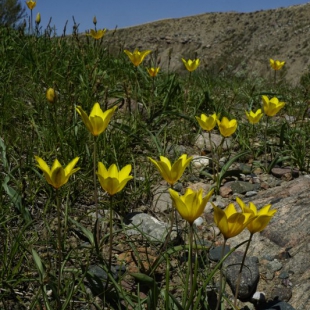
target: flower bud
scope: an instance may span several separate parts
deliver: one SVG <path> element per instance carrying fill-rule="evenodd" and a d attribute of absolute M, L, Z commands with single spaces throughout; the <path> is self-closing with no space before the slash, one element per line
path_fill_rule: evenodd
<path fill-rule="evenodd" d="M 56 100 L 56 94 L 54 89 L 53 88 L 49 88 L 46 93 L 46 98 L 50 103 L 54 103 Z"/>
<path fill-rule="evenodd" d="M 41 21 L 41 17 L 40 13 L 37 13 L 35 21 L 36 24 L 39 25 Z"/>
<path fill-rule="evenodd" d="M 93 19 L 93 23 L 96 27 L 97 21 L 96 16 L 94 16 Z"/>

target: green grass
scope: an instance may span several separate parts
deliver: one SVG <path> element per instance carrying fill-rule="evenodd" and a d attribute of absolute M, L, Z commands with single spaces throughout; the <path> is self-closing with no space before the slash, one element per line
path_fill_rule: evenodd
<path fill-rule="evenodd" d="M 170 246 L 160 255 L 160 245 L 128 237 L 124 234 L 121 224 L 123 215 L 142 205 L 149 207 L 152 200 L 152 187 L 157 185 L 161 179 L 146 157 L 168 156 L 172 161 L 180 155 L 177 151 L 172 154 L 167 152 L 171 146 L 176 148 L 181 145 L 198 155 L 201 151 L 193 148 L 196 136 L 201 131 L 194 117 L 202 113 L 209 114 L 215 113 L 238 120 L 239 126 L 233 138 L 234 152 L 220 154 L 229 158 L 243 151 L 249 151 L 250 155 L 241 158 L 245 161 L 251 158 L 263 162 L 264 148 L 262 141 L 265 130 L 264 120 L 253 129 L 245 118 L 244 110 L 261 108 L 261 95 L 276 96 L 287 104 L 275 119 L 271 119 L 268 128 L 268 153 L 272 153 L 272 158 L 286 158 L 284 163 L 309 173 L 309 125 L 307 121 L 308 113 L 309 74 L 305 75 L 300 86 L 293 87 L 280 78 L 275 85 L 273 79 L 267 80 L 245 74 L 236 75 L 233 66 L 225 66 L 219 70 L 222 64 L 218 63 L 208 69 L 200 68 L 192 74 L 190 80 L 188 74 L 165 73 L 164 68 L 155 79 L 155 89 L 143 65 L 135 69 L 122 50 L 115 54 L 110 52 L 110 47 L 89 37 L 71 36 L 66 37 L 32 36 L 7 28 L 0 28 L 0 149 L 1 153 L 0 170 L 0 249 L 2 258 L 0 264 L 0 304 L 2 309 L 12 309 L 13 305 L 18 305 L 18 309 L 55 309 L 59 299 L 64 309 L 101 309 L 104 303 L 108 309 L 143 308 L 148 304 L 148 308 L 187 309 L 186 296 L 182 296 L 182 289 L 187 283 L 185 262 L 180 259 L 177 266 L 170 266 L 170 261 L 175 260 L 186 252 L 186 245 Z M 157 259 L 151 268 L 142 269 L 132 276 L 127 272 L 118 275 L 117 281 L 111 276 L 108 286 L 86 273 L 89 265 L 98 264 L 111 275 L 107 265 L 108 234 L 104 229 L 99 245 L 94 237 L 94 222 L 90 214 L 94 211 L 93 190 L 93 140 L 74 108 L 79 104 L 88 114 L 95 102 L 99 102 L 104 111 L 116 103 L 119 107 L 107 129 L 97 140 L 98 160 L 109 166 L 115 162 L 119 168 L 131 163 L 134 178 L 121 193 L 117 194 L 114 200 L 114 210 L 121 215 L 115 222 L 116 241 L 120 247 L 138 253 L 137 248 L 143 246 L 152 250 Z M 50 166 L 56 157 L 64 166 L 75 157 L 80 156 L 77 166 L 81 168 L 60 191 L 62 205 L 63 253 L 61 288 L 57 291 L 57 272 L 55 267 L 57 244 L 56 238 L 57 222 L 54 190 L 46 183 L 34 160 L 35 155 L 42 157 Z M 198 284 L 194 297 L 196 304 L 195 309 L 211 309 L 206 300 L 206 286 L 210 286 L 214 279 L 205 280 L 212 271 L 208 265 L 196 265 L 195 279 Z M 57 91 L 57 100 L 53 105 L 46 100 L 45 93 L 50 86 Z M 108 210 L 109 199 L 100 188 L 99 207 Z M 97 296 L 89 292 L 85 284 L 86 278 L 90 281 Z M 283 114 L 291 115 L 295 120 L 288 123 Z M 170 290 L 167 286 L 170 282 L 178 286 Z M 177 285 L 170 277 L 180 278 Z M 207 248 L 199 248 L 202 257 Z M 257 141 L 258 146 L 253 148 L 253 141 Z M 138 102 L 141 109 L 135 109 Z M 203 182 L 211 182 L 206 177 Z"/>

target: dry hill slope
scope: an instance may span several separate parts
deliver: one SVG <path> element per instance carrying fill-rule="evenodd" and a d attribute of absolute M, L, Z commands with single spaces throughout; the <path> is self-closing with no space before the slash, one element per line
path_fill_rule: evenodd
<path fill-rule="evenodd" d="M 270 75 L 269 58 L 277 59 L 286 61 L 286 79 L 295 84 L 299 82 L 301 75 L 307 71 L 310 63 L 310 2 L 307 4 L 250 13 L 238 13 L 234 12 L 222 13 L 209 13 L 181 18 L 163 20 L 128 28 L 119 29 L 115 33 L 111 31 L 107 33 L 105 40 L 121 49 L 125 48 L 132 50 L 136 48 L 157 50 L 160 61 L 160 65 L 163 69 L 167 67 L 169 51 L 171 51 L 171 68 L 177 70 L 183 67 L 180 57 L 189 58 L 200 57 L 204 65 L 210 67 L 227 65 L 234 66 L 237 75 L 247 72 L 263 76 Z"/>

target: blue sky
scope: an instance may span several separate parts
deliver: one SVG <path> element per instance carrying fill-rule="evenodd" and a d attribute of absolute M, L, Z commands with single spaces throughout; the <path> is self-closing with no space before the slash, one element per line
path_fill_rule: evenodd
<path fill-rule="evenodd" d="M 244 0 L 189 0 L 114 0 L 37 0 L 37 4 L 33 11 L 34 16 L 40 11 L 42 21 L 41 25 L 44 30 L 51 16 L 52 20 L 51 26 L 56 26 L 58 36 L 62 33 L 66 20 L 68 20 L 67 35 L 72 32 L 73 21 L 72 15 L 79 25 L 79 32 L 83 32 L 93 27 L 92 21 L 95 14 L 98 22 L 96 28 L 101 28 L 114 29 L 116 25 L 120 28 L 132 26 L 163 19 L 170 18 L 175 18 L 211 12 L 225 12 L 229 11 L 246 12 L 269 9 L 307 3 L 309 1 L 293 0 L 262 0 L 258 1 Z M 26 2 L 22 0 L 22 3 Z"/>

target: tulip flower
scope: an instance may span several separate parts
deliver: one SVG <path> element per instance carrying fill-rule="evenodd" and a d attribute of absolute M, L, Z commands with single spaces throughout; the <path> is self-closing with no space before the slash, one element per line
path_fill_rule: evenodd
<path fill-rule="evenodd" d="M 133 53 L 127 50 L 124 50 L 125 54 L 128 56 L 131 61 L 136 67 L 140 65 L 146 56 L 150 53 L 151 53 L 151 50 L 147 50 L 139 52 L 138 49 L 135 49 Z"/>
<path fill-rule="evenodd" d="M 147 71 L 151 77 L 156 77 L 160 69 L 159 67 L 154 68 L 152 67 L 153 68 L 148 68 Z"/>
<path fill-rule="evenodd" d="M 106 33 L 106 29 L 102 29 L 98 30 L 90 29 L 90 34 L 87 34 L 92 37 L 96 40 L 98 40 L 102 38 L 105 34 Z"/>
<path fill-rule="evenodd" d="M 30 0 L 31 1 L 26 1 L 26 3 L 27 7 L 31 10 L 33 10 L 36 5 L 36 1 Z"/>
<path fill-rule="evenodd" d="M 265 206 L 258 211 L 257 210 L 256 206 L 251 202 L 250 202 L 248 207 L 238 196 L 236 200 L 243 212 L 251 213 L 252 212 L 255 217 L 255 219 L 248 224 L 247 227 L 251 234 L 264 230 L 276 212 L 278 210 L 270 210 L 271 205 L 270 204 Z"/>
<path fill-rule="evenodd" d="M 53 88 L 49 88 L 48 90 L 47 88 L 46 94 L 46 98 L 50 103 L 54 103 L 56 99 L 56 94 L 54 89 Z"/>
<path fill-rule="evenodd" d="M 204 114 L 201 114 L 201 117 L 196 116 L 196 118 L 200 126 L 203 130 L 210 131 L 215 127 L 217 120 L 217 116 L 215 112 L 213 115 L 208 116 Z"/>
<path fill-rule="evenodd" d="M 114 113 L 117 108 L 117 105 L 112 108 L 104 112 L 102 110 L 100 107 L 99 103 L 95 103 L 89 116 L 86 113 L 82 108 L 81 106 L 77 106 L 76 109 L 79 114 L 80 114 L 85 125 L 88 130 L 93 136 L 97 136 L 101 134 L 107 127 L 110 121 L 110 120 Z"/>
<path fill-rule="evenodd" d="M 249 122 L 252 124 L 254 124 L 258 123 L 263 115 L 262 110 L 260 109 L 258 109 L 255 113 L 252 111 L 249 112 L 245 111 L 247 117 Z"/>
<path fill-rule="evenodd" d="M 198 59 L 190 60 L 192 59 L 186 60 L 183 58 L 182 57 L 182 62 L 183 62 L 186 68 L 189 72 L 191 72 L 195 70 L 196 70 L 199 65 L 200 61 L 200 59 Z"/>
<path fill-rule="evenodd" d="M 285 61 L 282 61 L 270 59 L 270 64 L 271 68 L 275 70 L 276 71 L 280 70 L 284 65 L 285 63 Z"/>
<path fill-rule="evenodd" d="M 236 131 L 237 127 L 237 120 L 235 119 L 230 120 L 230 122 L 225 116 L 224 118 L 223 116 L 222 121 L 217 120 L 217 122 L 220 132 L 223 137 L 228 137 L 230 136 Z"/>
<path fill-rule="evenodd" d="M 109 193 L 109 195 L 113 196 L 115 194 L 119 192 L 124 188 L 128 181 L 132 179 L 133 177 L 129 175 L 132 169 L 131 165 L 127 165 L 123 167 L 119 172 L 115 164 L 111 165 L 108 170 L 107 170 L 105 166 L 102 162 L 98 162 L 98 170 L 97 175 L 102 188 Z"/>
<path fill-rule="evenodd" d="M 202 188 L 198 191 L 193 191 L 192 189 L 188 188 L 183 196 L 179 196 L 178 192 L 174 191 L 173 189 L 169 189 L 169 191 L 175 207 L 183 219 L 189 222 L 191 226 L 195 220 L 202 214 L 208 201 L 213 193 L 212 189 L 204 198 L 202 194 Z"/>
<path fill-rule="evenodd" d="M 172 166 L 171 163 L 167 157 L 161 156 L 159 161 L 157 161 L 149 157 L 148 157 L 151 162 L 156 166 L 159 171 L 161 175 L 170 185 L 174 185 L 181 177 L 184 172 L 184 171 L 191 161 L 192 157 L 187 158 L 187 154 L 182 154 L 176 161 Z"/>
<path fill-rule="evenodd" d="M 215 223 L 220 230 L 226 240 L 235 236 L 241 233 L 247 226 L 255 217 L 253 212 L 237 212 L 233 203 L 230 203 L 224 211 L 218 207 L 213 204 L 214 212 L 214 219 Z"/>
<path fill-rule="evenodd" d="M 41 17 L 40 13 L 37 13 L 35 21 L 36 24 L 39 25 L 41 21 Z"/>
<path fill-rule="evenodd" d="M 266 115 L 271 117 L 274 116 L 284 107 L 285 103 L 286 102 L 279 102 L 278 98 L 274 97 L 269 100 L 269 98 L 265 95 L 262 96 L 263 104 L 263 108 Z"/>
<path fill-rule="evenodd" d="M 35 156 L 35 158 L 38 163 L 37 167 L 41 169 L 43 171 L 46 181 L 56 189 L 60 188 L 62 186 L 68 182 L 69 177 L 80 169 L 81 168 L 74 168 L 79 159 L 79 157 L 74 158 L 64 169 L 57 159 L 54 162 L 51 168 L 49 168 L 49 167 L 45 161 L 41 158 L 37 156 Z"/>

